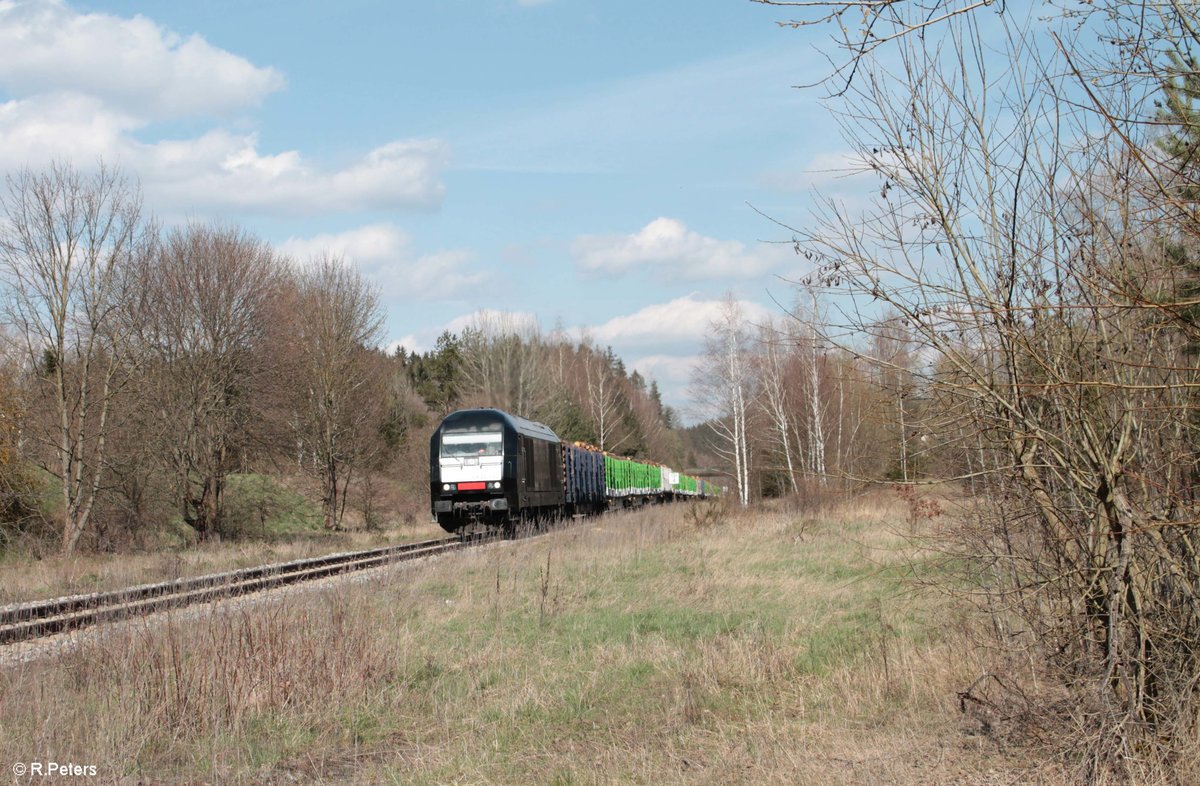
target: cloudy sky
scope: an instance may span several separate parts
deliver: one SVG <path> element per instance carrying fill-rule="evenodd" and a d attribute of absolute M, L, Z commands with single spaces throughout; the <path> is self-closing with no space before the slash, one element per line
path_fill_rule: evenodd
<path fill-rule="evenodd" d="M 784 12 L 742 0 L 712 2 L 605 0 L 426 0 L 422 2 L 274 0 L 169 3 L 126 0 L 0 0 L 0 170 L 66 159 L 86 167 L 101 157 L 140 179 L 149 207 L 164 223 L 213 219 L 242 224 L 285 251 L 303 257 L 322 251 L 343 254 L 377 283 L 387 310 L 387 342 L 421 350 L 481 309 L 533 315 L 544 329 L 584 330 L 661 384 L 669 402 L 686 407 L 688 371 L 723 294 L 732 291 L 752 315 L 765 315 L 792 297 L 785 280 L 805 271 L 778 229 L 754 208 L 792 224 L 805 222 L 813 186 L 839 166 L 842 144 L 815 91 L 793 89 L 825 73 L 817 34 L 779 28 Z"/>

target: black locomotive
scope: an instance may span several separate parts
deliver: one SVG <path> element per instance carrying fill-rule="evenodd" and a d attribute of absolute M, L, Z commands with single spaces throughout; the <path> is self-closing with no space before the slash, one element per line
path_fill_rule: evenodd
<path fill-rule="evenodd" d="M 430 483 L 432 512 L 438 523 L 450 533 L 501 527 L 511 530 L 517 525 L 579 514 L 599 513 L 612 506 L 622 507 L 710 495 L 718 490 L 705 482 L 654 463 L 614 457 L 581 443 L 566 444 L 547 426 L 495 409 L 457 410 L 444 418 L 430 440 Z"/>
<path fill-rule="evenodd" d="M 432 436 L 430 444 L 430 468 L 432 511 L 438 522 L 446 531 L 455 532 L 471 525 L 491 526 L 562 515 L 564 506 L 562 450 L 560 440 L 549 427 L 496 409 L 459 410 L 447 416 Z"/>

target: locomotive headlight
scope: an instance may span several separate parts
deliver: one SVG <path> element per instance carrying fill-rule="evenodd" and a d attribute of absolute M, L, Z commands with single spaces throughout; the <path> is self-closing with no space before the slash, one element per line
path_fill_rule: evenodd
<path fill-rule="evenodd" d="M 491 484 L 493 489 L 500 489 L 501 487 L 501 483 L 499 482 L 494 482 Z"/>
<path fill-rule="evenodd" d="M 451 484 L 445 483 L 447 484 L 443 484 L 443 490 L 446 491 L 450 491 L 451 489 Z"/>

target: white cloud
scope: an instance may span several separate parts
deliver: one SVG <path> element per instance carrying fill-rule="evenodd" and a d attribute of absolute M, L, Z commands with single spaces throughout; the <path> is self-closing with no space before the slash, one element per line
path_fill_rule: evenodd
<path fill-rule="evenodd" d="M 760 276 L 774 268 L 785 256 L 778 247 L 766 247 L 749 251 L 741 242 L 717 240 L 688 229 L 682 222 L 671 218 L 659 217 L 631 235 L 582 235 L 572 243 L 571 251 L 580 270 L 589 273 L 621 274 L 635 268 L 650 266 L 673 279 L 695 279 Z"/>
<path fill-rule="evenodd" d="M 191 138 L 144 142 L 136 136 L 157 118 L 203 115 L 256 104 L 284 81 L 274 69 L 257 67 L 194 36 L 185 39 L 140 16 L 128 20 L 102 14 L 80 14 L 58 0 L 0 0 L 0 89 L 15 97 L 0 104 L 0 169 L 42 166 L 53 160 L 70 160 L 84 167 L 102 157 L 138 177 L 155 212 L 185 214 L 260 211 L 276 214 L 322 214 L 360 210 L 435 209 L 446 193 L 440 174 L 450 161 L 448 144 L 433 138 L 389 141 L 342 168 L 326 168 L 308 160 L 298 150 L 262 151 L 255 134 L 237 133 L 218 127 Z"/>
<path fill-rule="evenodd" d="M 378 283 L 384 299 L 394 301 L 433 300 L 447 298 L 466 289 L 485 284 L 489 274 L 467 269 L 474 256 L 469 251 L 454 249 L 417 256 L 412 252 L 410 235 L 390 223 L 378 223 L 335 234 L 320 234 L 310 238 L 290 238 L 279 246 L 280 251 L 299 260 L 304 260 L 325 253 L 344 257 Z"/>
<path fill-rule="evenodd" d="M 106 108 L 98 99 L 76 94 L 58 94 L 0 103 L 0 164 L 10 170 L 26 165 L 61 158 L 95 161 L 100 156 L 112 159 L 128 158 L 131 141 L 127 134 L 138 127 L 139 123 L 129 116 Z"/>
<path fill-rule="evenodd" d="M 585 334 L 598 346 L 612 346 L 618 355 L 626 359 L 626 366 L 657 382 L 665 401 L 681 411 L 688 399 L 693 369 L 696 365 L 711 323 L 718 319 L 725 304 L 723 299 L 705 300 L 693 294 L 664 303 L 648 306 L 631 314 L 616 317 L 594 327 L 575 327 L 567 331 L 568 341 Z M 414 331 L 387 344 L 389 353 L 401 345 L 411 352 L 427 352 L 434 348 L 438 337 L 445 331 L 460 335 L 465 328 L 487 325 L 507 331 L 536 330 L 539 323 L 536 315 L 529 312 L 482 309 L 456 317 L 443 324 Z M 737 300 L 743 314 L 750 323 L 763 323 L 774 311 L 754 301 Z"/>
<path fill-rule="evenodd" d="M 699 300 L 694 293 L 665 303 L 650 305 L 632 314 L 615 317 L 592 329 L 592 335 L 599 343 L 639 346 L 663 346 L 676 343 L 698 343 L 709 331 L 710 324 L 718 320 L 724 305 L 724 300 Z M 762 305 L 752 301 L 740 300 L 738 302 L 744 316 L 752 323 L 764 322 L 771 312 Z"/>
<path fill-rule="evenodd" d="M 213 46 L 198 35 L 183 37 L 140 15 L 127 19 L 100 13 L 79 13 L 59 0 L 0 0 L 0 82 L 11 95 L 21 96 L 68 91 L 92 96 L 130 113 L 155 118 L 190 116 L 227 112 L 240 107 L 257 105 L 266 95 L 285 86 L 284 77 L 273 68 L 256 66 L 245 59 Z"/>
<path fill-rule="evenodd" d="M 700 360 L 700 355 L 689 355 L 683 356 L 660 354 L 656 354 L 637 358 L 629 364 L 632 369 L 636 370 L 647 378 L 652 378 L 662 383 L 669 381 L 682 382 L 687 383 L 693 370 Z"/>
<path fill-rule="evenodd" d="M 408 334 L 398 339 L 393 340 L 385 344 L 384 349 L 388 354 L 394 354 L 398 349 L 403 348 L 410 353 L 423 353 L 432 349 L 432 345 L 426 345 L 423 340 L 412 334 Z"/>
<path fill-rule="evenodd" d="M 174 205 L 307 214 L 376 209 L 434 209 L 440 204 L 446 190 L 439 175 L 448 161 L 448 146 L 440 140 L 400 140 L 381 146 L 346 168 L 325 172 L 306 161 L 297 150 L 270 155 L 258 152 L 256 136 L 236 136 L 217 129 L 197 139 L 143 146 L 132 143 L 131 156 L 142 164 L 139 168 L 148 192 Z"/>
<path fill-rule="evenodd" d="M 511 311 L 482 308 L 451 320 L 443 329 L 457 334 L 468 328 L 481 331 L 488 335 L 509 335 L 515 333 L 534 332 L 539 330 L 539 321 L 533 312 Z"/>
<path fill-rule="evenodd" d="M 372 264 L 394 257 L 407 254 L 411 240 L 407 234 L 392 224 L 383 223 L 364 226 L 340 233 L 324 233 L 308 238 L 290 238 L 278 246 L 281 252 L 301 261 L 327 252 L 336 255 L 344 256 L 361 264 Z"/>
<path fill-rule="evenodd" d="M 438 140 L 404 140 L 387 143 L 340 170 L 324 170 L 310 163 L 295 149 L 273 154 L 260 152 L 256 135 L 237 135 L 218 128 L 192 139 L 142 143 L 132 135 L 141 124 L 130 116 L 103 105 L 98 99 L 74 94 L 54 94 L 0 103 L 0 167 L 9 170 L 44 164 L 56 159 L 72 160 L 84 166 L 101 158 L 118 164 L 140 180 L 151 204 L 158 210 L 236 210 L 299 214 L 327 213 L 369 209 L 434 209 L 446 193 L 440 175 L 448 160 L 448 145 Z"/>

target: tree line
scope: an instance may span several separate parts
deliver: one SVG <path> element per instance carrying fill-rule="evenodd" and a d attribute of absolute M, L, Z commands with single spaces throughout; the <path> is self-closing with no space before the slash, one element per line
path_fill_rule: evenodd
<path fill-rule="evenodd" d="M 6 537 L 55 530 L 60 550 L 69 554 L 88 538 L 94 546 L 124 530 L 153 526 L 155 519 L 175 515 L 201 539 L 221 534 L 227 477 L 253 466 L 286 466 L 312 478 L 319 489 L 321 515 L 327 528 L 340 526 L 352 473 L 383 461 L 398 446 L 379 425 L 403 417 L 404 399 L 390 382 L 394 364 L 377 348 L 383 318 L 376 292 L 349 264 L 330 256 L 299 262 L 282 257 L 263 241 L 237 227 L 196 222 L 162 231 L 145 213 L 137 184 L 103 163 L 91 173 L 58 163 L 43 171 L 26 170 L 8 177 L 0 203 L 6 216 L 0 236 L 0 271 L 4 284 L 4 484 Z"/>
<path fill-rule="evenodd" d="M 599 347 L 585 330 L 572 339 L 561 327 L 545 335 L 532 319 L 482 311 L 459 333 L 443 332 L 434 349 L 424 353 L 399 351 L 398 357 L 408 370 L 414 389 L 432 411 L 443 414 L 460 407 L 496 407 L 548 424 L 564 441 L 582 441 L 614 454 L 655 460 L 678 467 L 695 462 L 677 430 L 679 415 L 664 403 L 656 381 L 646 379 L 636 370 L 630 372 L 610 347 Z"/>
<path fill-rule="evenodd" d="M 349 512 L 367 524 L 381 516 L 375 489 L 387 482 L 398 487 L 406 510 L 423 511 L 427 493 L 427 435 L 439 418 L 458 407 L 495 406 L 548 423 L 565 439 L 587 441 L 609 451 L 683 465 L 684 447 L 657 387 L 585 335 L 570 339 L 561 329 L 544 336 L 535 323 L 482 311 L 457 335 L 447 332 L 428 353 L 381 349 L 384 312 L 374 286 L 343 259 L 325 253 L 306 260 L 290 259 L 239 226 L 198 222 L 164 229 L 145 213 L 137 183 L 104 164 L 88 172 L 62 162 L 42 171 L 28 169 L 9 176 L 0 197 L 0 279 L 3 285 L 3 353 L 0 357 L 0 549 L 22 544 L 68 552 L 155 541 L 145 536 L 177 524 L 197 540 L 238 535 L 246 524 L 231 513 L 230 482 L 250 472 L 298 491 L 313 502 L 325 529 L 345 527 Z"/>

